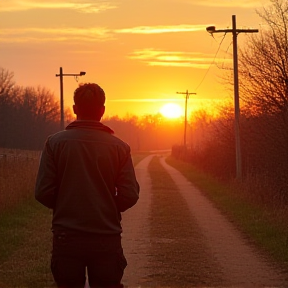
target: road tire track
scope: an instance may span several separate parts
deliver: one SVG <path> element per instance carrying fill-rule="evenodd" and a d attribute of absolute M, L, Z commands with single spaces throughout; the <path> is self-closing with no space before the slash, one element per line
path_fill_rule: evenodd
<path fill-rule="evenodd" d="M 268 259 L 246 240 L 243 236 L 198 189 L 192 184 L 178 171 L 166 163 L 164 157 L 161 157 L 161 163 L 178 187 L 182 195 L 185 199 L 193 216 L 196 218 L 203 235 L 205 236 L 205 245 L 208 246 L 212 254 L 211 256 L 216 260 L 222 272 L 223 277 L 227 287 L 288 287 L 287 279 L 280 268 L 276 268 L 275 264 L 269 263 Z"/>

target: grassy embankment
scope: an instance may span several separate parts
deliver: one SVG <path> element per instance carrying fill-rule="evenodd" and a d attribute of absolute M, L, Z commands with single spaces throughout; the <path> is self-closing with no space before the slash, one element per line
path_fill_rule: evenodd
<path fill-rule="evenodd" d="M 34 199 L 34 186 L 39 160 L 39 153 L 13 150 L 1 150 L 0 154 L 8 155 L 6 158 L 0 157 L 0 288 L 47 287 L 54 287 L 53 279 L 50 270 L 50 256 L 52 241 L 50 228 L 51 226 L 51 211 L 38 203 Z M 135 165 L 148 154 L 142 153 L 133 155 L 133 161 Z"/>

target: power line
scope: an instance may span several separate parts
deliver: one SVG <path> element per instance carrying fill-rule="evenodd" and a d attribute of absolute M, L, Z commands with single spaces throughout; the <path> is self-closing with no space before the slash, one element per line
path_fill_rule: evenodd
<path fill-rule="evenodd" d="M 224 63 L 226 59 L 226 55 L 228 54 L 228 51 L 233 43 L 233 41 L 231 41 L 227 48 L 225 52 L 225 54 L 222 64 L 221 68 L 219 64 L 216 64 L 217 68 L 220 69 L 224 69 L 229 70 L 226 68 L 224 68 Z"/>
<path fill-rule="evenodd" d="M 220 43 L 219 44 L 218 48 L 212 62 L 210 64 L 204 75 L 202 79 L 196 88 L 195 91 L 197 91 L 202 84 L 206 77 L 211 67 L 215 62 L 215 60 L 217 56 L 221 46 L 225 38 L 226 34 L 227 33 L 225 33 Z M 212 37 L 215 39 L 213 36 Z"/>

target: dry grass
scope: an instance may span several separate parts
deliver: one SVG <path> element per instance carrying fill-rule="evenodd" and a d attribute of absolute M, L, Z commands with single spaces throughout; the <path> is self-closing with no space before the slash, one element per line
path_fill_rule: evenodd
<path fill-rule="evenodd" d="M 0 149 L 0 211 L 6 210 L 20 203 L 25 199 L 30 197 L 34 190 L 35 180 L 39 161 L 39 157 L 40 153 L 33 151 L 28 151 Z"/>
<path fill-rule="evenodd" d="M 36 179 L 40 155 L 40 151 L 31 151 L 12 149 L 6 149 L 0 148 L 0 212 L 11 208 L 19 204 L 24 200 L 30 197 L 34 192 L 35 179 Z M 134 165 L 141 161 L 144 157 L 148 155 L 147 151 L 142 153 L 134 153 L 132 156 Z"/>
<path fill-rule="evenodd" d="M 49 269 L 49 259 L 51 247 L 51 234 L 50 229 L 51 223 L 50 211 L 39 204 L 34 200 L 34 187 L 39 161 L 40 152 L 6 149 L 0 149 L 0 217 L 0 287 L 51 287 L 52 280 Z"/>

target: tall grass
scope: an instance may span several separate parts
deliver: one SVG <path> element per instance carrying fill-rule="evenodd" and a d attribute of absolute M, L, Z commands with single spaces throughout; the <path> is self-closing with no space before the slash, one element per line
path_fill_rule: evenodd
<path fill-rule="evenodd" d="M 40 152 L 36 151 L 30 151 L 10 149 L 0 149 L 0 213 L 15 206 L 16 206 L 29 197 L 33 194 L 38 167 L 39 164 Z M 132 158 L 135 166 L 139 162 L 150 153 L 146 152 L 143 152 L 141 153 L 133 153 Z"/>
<path fill-rule="evenodd" d="M 53 280 L 49 268 L 49 260 L 51 248 L 51 212 L 34 200 L 34 188 L 38 168 L 40 152 L 8 149 L 1 149 L 0 152 L 0 254 L 0 287 L 14 287 L 53 287 Z"/>
<path fill-rule="evenodd" d="M 4 211 L 20 203 L 24 200 L 30 197 L 33 192 L 34 188 L 37 171 L 39 160 L 39 152 L 32 151 L 14 150 L 0 149 L 0 211 Z"/>

